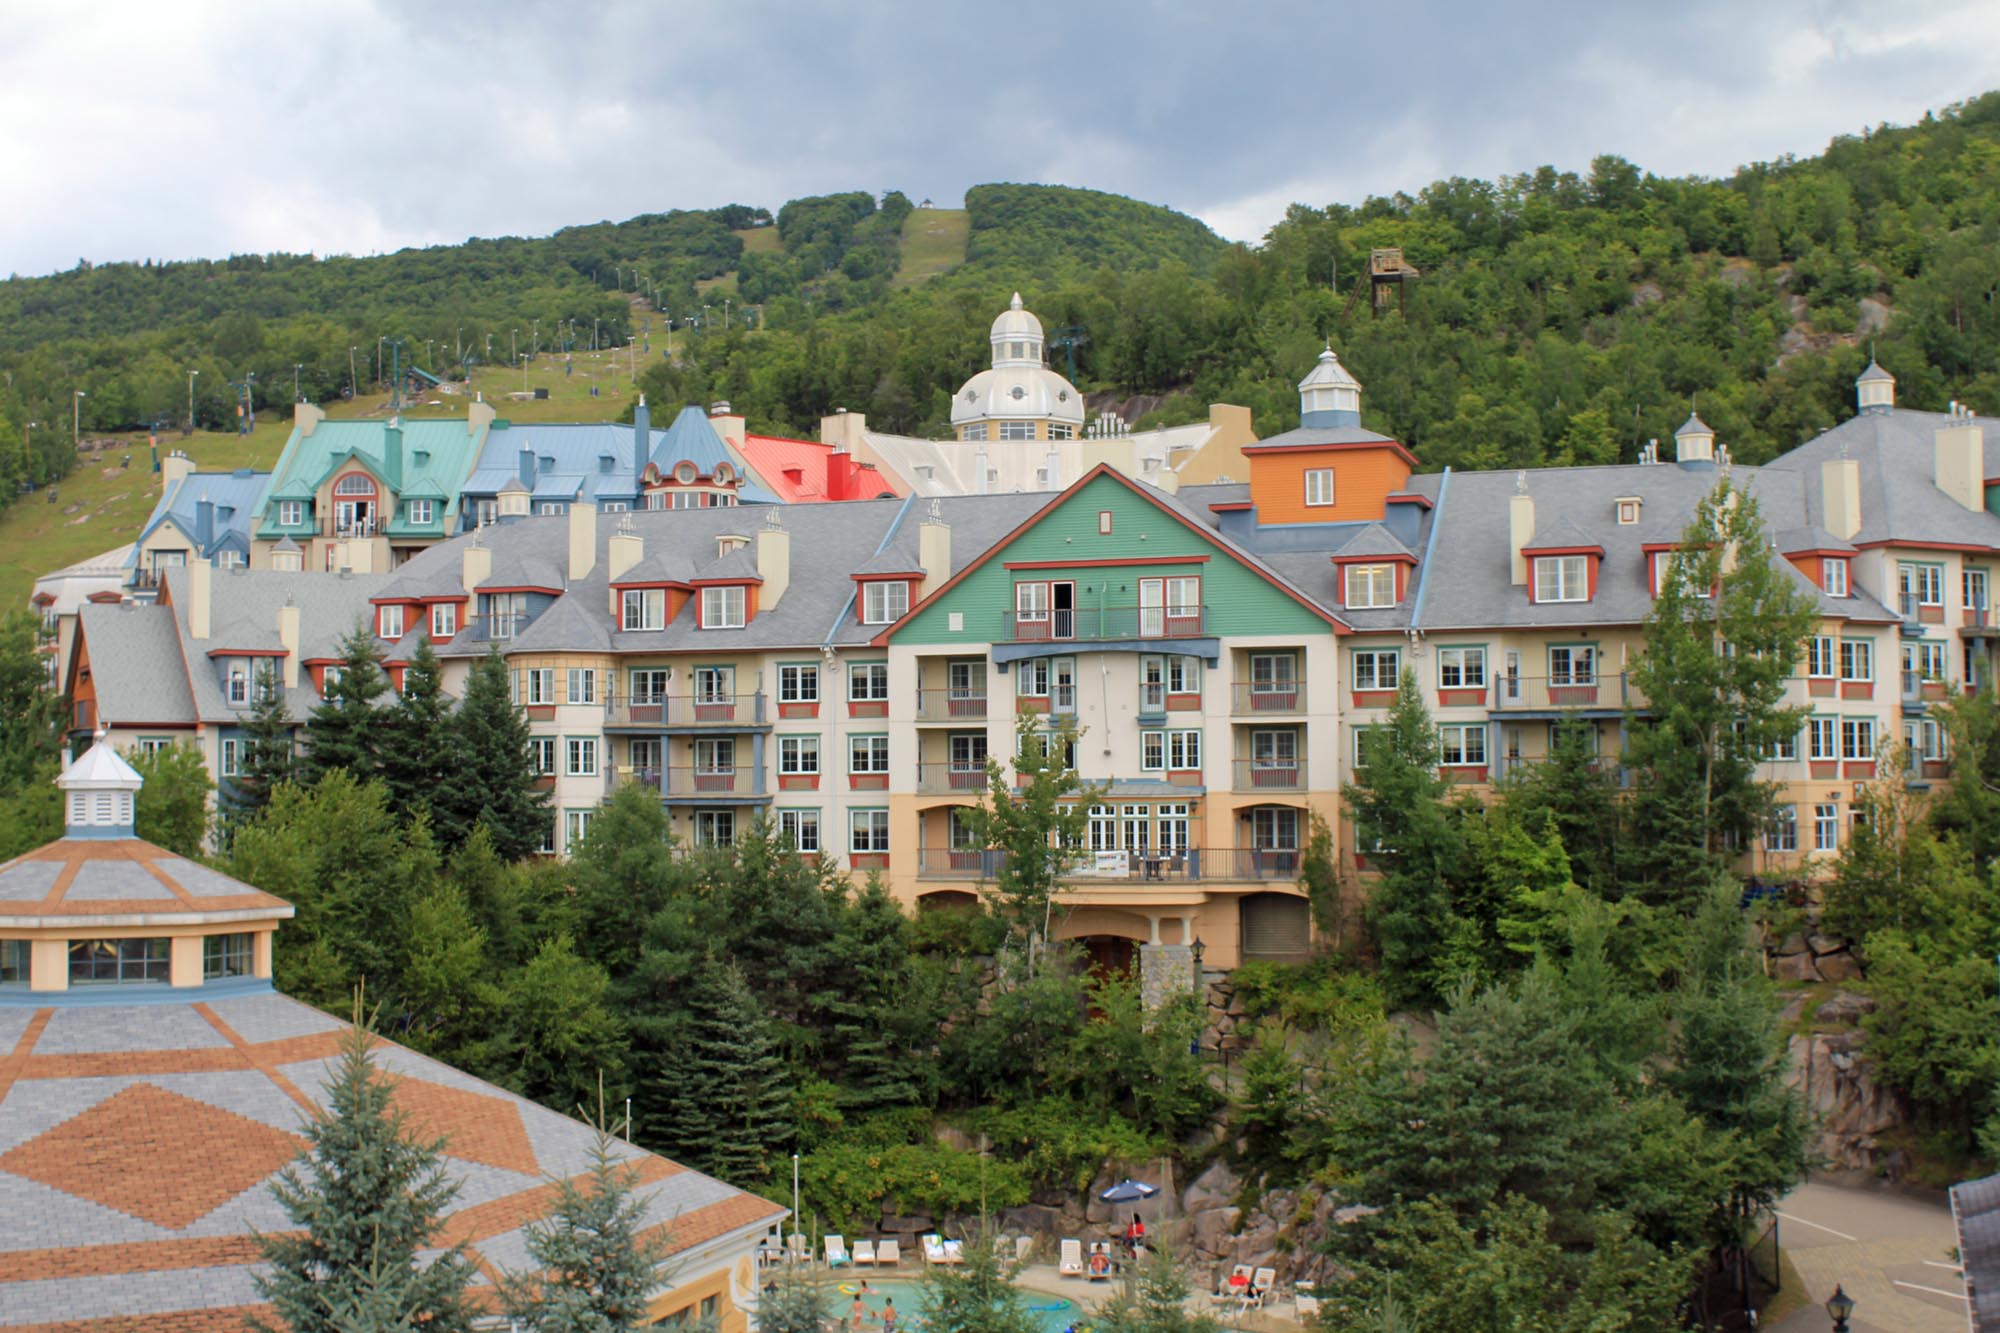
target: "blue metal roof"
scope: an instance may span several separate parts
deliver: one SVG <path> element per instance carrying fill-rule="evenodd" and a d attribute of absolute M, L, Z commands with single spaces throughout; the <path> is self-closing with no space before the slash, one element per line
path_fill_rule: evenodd
<path fill-rule="evenodd" d="M 160 498 L 133 546 L 127 564 L 132 564 L 139 549 L 162 524 L 169 521 L 199 548 L 199 555 L 207 557 L 228 544 L 247 550 L 256 505 L 272 474 L 240 469 L 230 472 L 191 472 Z M 205 500 L 213 506 L 209 532 L 203 537 L 199 505 Z M 240 540 L 230 543 L 232 535 Z"/>

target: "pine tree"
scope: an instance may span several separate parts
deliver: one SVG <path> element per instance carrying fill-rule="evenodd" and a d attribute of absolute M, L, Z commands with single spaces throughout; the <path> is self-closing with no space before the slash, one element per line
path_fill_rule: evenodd
<path fill-rule="evenodd" d="M 771 1166 L 789 1145 L 791 1131 L 786 1112 L 790 1092 L 766 1016 L 735 967 L 710 958 L 695 975 L 687 991 L 681 1038 L 668 1050 L 656 1085 L 648 1090 L 648 1103 L 662 1107 L 658 1137 L 668 1155 L 740 1186 L 768 1178 Z"/>
<path fill-rule="evenodd" d="M 1189 1310 L 1187 1300 L 1191 1285 L 1171 1250 L 1163 1245 L 1150 1249 L 1134 1274 L 1126 1278 L 1117 1294 L 1100 1309 L 1093 1326 L 1105 1333 L 1221 1333 L 1222 1323 L 1211 1314 Z"/>
<path fill-rule="evenodd" d="M 1344 786 L 1343 797 L 1354 814 L 1357 845 L 1382 872 L 1368 899 L 1368 918 L 1381 952 L 1385 988 L 1397 1002 L 1422 1001 L 1438 991 L 1445 945 L 1453 933 L 1452 882 L 1460 872 L 1464 844 L 1454 812 L 1446 803 L 1448 787 L 1438 775 L 1439 747 L 1437 733 L 1411 671 L 1399 678 L 1397 698 L 1382 727 L 1362 733 L 1363 766 L 1357 772 L 1357 781 Z"/>
<path fill-rule="evenodd" d="M 254 678 L 254 702 L 245 724 L 245 739 L 237 777 L 233 780 L 230 802 L 233 811 L 240 816 L 260 811 L 268 805 L 273 790 L 295 777 L 295 728 L 276 671 L 266 662 Z"/>
<path fill-rule="evenodd" d="M 255 1279 L 260 1294 L 273 1303 L 276 1322 L 250 1321 L 263 1333 L 351 1333 L 356 1329 L 423 1327 L 436 1333 L 470 1332 L 474 1320 L 464 1292 L 475 1271 L 462 1243 L 424 1260 L 418 1255 L 433 1248 L 458 1188 L 444 1173 L 441 1143 L 415 1140 L 402 1113 L 391 1108 L 391 1080 L 377 1073 L 356 999 L 356 1020 L 344 1041 L 325 1105 L 306 1128 L 307 1148 L 300 1159 L 281 1171 L 270 1188 L 298 1232 L 258 1237 L 270 1272 Z"/>
<path fill-rule="evenodd" d="M 774 1282 L 762 1293 L 756 1314 L 756 1324 L 761 1333 L 824 1333 L 829 1321 L 825 1288 L 809 1278 L 802 1268 L 792 1267 L 782 1271 Z"/>
<path fill-rule="evenodd" d="M 1807 709 L 1783 706 L 1785 693 L 1817 611 L 1783 560 L 1769 549 L 1755 500 L 1723 480 L 1700 503 L 1666 572 L 1645 627 L 1646 651 L 1627 670 L 1642 706 L 1632 716 L 1627 760 L 1634 772 L 1628 887 L 1653 904 L 1693 910 L 1728 839 L 1754 838 L 1771 803 L 1770 786 L 1757 780 L 1757 767 L 1774 744 L 1796 737 Z"/>
<path fill-rule="evenodd" d="M 506 860 L 517 860 L 536 852 L 543 844 L 550 817 L 546 794 L 537 788 L 529 726 L 511 700 L 508 669 L 496 649 L 473 666 L 461 705 L 449 722 L 449 765 L 431 806 L 439 840 L 448 850 L 462 843 L 476 824 L 487 825 L 496 851 Z"/>
<path fill-rule="evenodd" d="M 402 689 L 393 712 L 387 718 L 389 741 L 382 753 L 382 776 L 390 788 L 393 805 L 405 819 L 430 810 L 435 794 L 441 789 L 451 764 L 448 703 L 442 693 L 440 665 L 427 637 L 422 639 L 405 668 Z"/>
<path fill-rule="evenodd" d="M 531 1333 L 609 1333 L 641 1327 L 646 1321 L 648 1296 L 669 1279 L 661 1269 L 670 1245 L 665 1228 L 647 1229 L 648 1202 L 636 1196 L 637 1169 L 617 1159 L 618 1141 L 606 1130 L 601 1089 L 587 1188 L 562 1178 L 547 1216 L 526 1228 L 526 1247 L 533 1267 L 527 1274 L 510 1274 L 502 1280 L 502 1299 L 509 1318 Z"/>
<path fill-rule="evenodd" d="M 324 691 L 322 702 L 312 709 L 307 728 L 304 780 L 315 785 L 334 769 L 344 769 L 361 782 L 380 775 L 389 729 L 386 718 L 375 705 L 388 686 L 375 638 L 365 625 L 359 625 L 341 640 L 341 667 L 336 681 Z"/>
<path fill-rule="evenodd" d="M 932 1265 L 921 1279 L 925 1302 L 922 1325 L 930 1333 L 1033 1333 L 1037 1323 L 1027 1311 L 1024 1300 L 984 1227 L 964 1245 L 964 1265 L 957 1267 Z"/>
<path fill-rule="evenodd" d="M 911 1058 L 926 1036 L 920 1029 L 927 1017 L 922 1007 L 911 1002 L 908 922 L 879 880 L 870 880 L 841 915 L 832 943 L 836 967 L 828 1010 L 832 1041 L 839 1049 L 842 1067 L 834 1081 L 840 1089 L 842 1108 L 858 1115 L 924 1101 L 928 1063 Z"/>
<path fill-rule="evenodd" d="M 1616 896 L 1614 853 L 1617 844 L 1620 818 L 1614 773 L 1599 757 L 1597 723 L 1579 718 L 1564 718 L 1554 723 L 1551 746 L 1544 760 L 1528 767 L 1504 789 L 1503 804 L 1524 827 L 1539 829 L 1551 818 L 1578 884 L 1603 897 Z"/>

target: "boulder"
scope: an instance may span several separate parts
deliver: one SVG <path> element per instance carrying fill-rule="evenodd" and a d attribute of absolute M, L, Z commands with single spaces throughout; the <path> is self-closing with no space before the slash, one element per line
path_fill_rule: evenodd
<path fill-rule="evenodd" d="M 1816 1022 L 1850 1024 L 1876 1009 L 1876 1002 L 1873 997 L 1857 991 L 1842 990 L 1836 992 L 1816 1009 L 1814 1015 Z"/>
<path fill-rule="evenodd" d="M 1904 1113 L 1893 1092 L 1873 1080 L 1865 1056 L 1866 1036 L 1860 1032 L 1806 1034 L 1791 1038 L 1788 1084 L 1800 1091 L 1818 1130 L 1812 1149 L 1833 1170 L 1873 1171 L 1881 1164 L 1878 1138 L 1900 1122 Z"/>
<path fill-rule="evenodd" d="M 1815 961 L 1815 966 L 1821 978 L 1828 981 L 1837 982 L 1855 980 L 1861 976 L 1861 967 L 1851 953 L 1840 952 L 1819 957 Z"/>
<path fill-rule="evenodd" d="M 1784 956 L 1800 954 L 1807 952 L 1807 942 L 1803 932 L 1793 932 L 1781 940 L 1771 951 L 1775 955 Z"/>
<path fill-rule="evenodd" d="M 1771 974 L 1776 980 L 1807 982 L 1817 981 L 1821 979 L 1814 967 L 1814 961 L 1811 954 L 1801 953 L 1776 957 L 1771 960 Z"/>
<path fill-rule="evenodd" d="M 883 1231 L 902 1234 L 924 1234 L 935 1230 L 934 1219 L 928 1216 L 906 1216 L 884 1214 L 880 1227 Z"/>
<path fill-rule="evenodd" d="M 1028 1204 L 1002 1210 L 997 1217 L 1000 1231 L 1037 1236 L 1056 1236 L 1060 1234 L 1064 1214 L 1062 1208 L 1036 1204 Z"/>
<path fill-rule="evenodd" d="M 1190 1241 L 1197 1253 L 1210 1258 L 1219 1258 L 1232 1249 L 1236 1230 L 1241 1221 L 1241 1210 L 1233 1207 L 1211 1208 L 1190 1216 L 1189 1223 Z"/>
<path fill-rule="evenodd" d="M 1845 951 L 1847 946 L 1845 941 L 1836 940 L 1820 933 L 1817 929 L 1806 932 L 1805 942 L 1809 950 L 1816 955 L 1825 955 Z"/>

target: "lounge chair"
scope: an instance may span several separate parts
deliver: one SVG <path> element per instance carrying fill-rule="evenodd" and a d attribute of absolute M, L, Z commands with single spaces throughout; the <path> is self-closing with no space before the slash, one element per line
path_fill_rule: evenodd
<path fill-rule="evenodd" d="M 1027 1262 L 1032 1251 L 1034 1242 L 1033 1237 L 1023 1234 L 1015 1239 L 1013 1259 L 1018 1264 L 1023 1264 Z"/>
<path fill-rule="evenodd" d="M 874 1243 L 868 1240 L 857 1240 L 853 1246 L 852 1255 L 852 1263 L 857 1266 L 863 1265 L 874 1266 L 877 1262 L 876 1250 Z"/>
<path fill-rule="evenodd" d="M 943 1241 L 942 1245 L 943 1253 L 942 1262 L 947 1265 L 959 1265 L 964 1263 L 963 1246 L 963 1241 L 952 1239 Z"/>
<path fill-rule="evenodd" d="M 900 1255 L 899 1242 L 893 1239 L 883 1239 L 878 1244 L 876 1250 L 876 1266 L 900 1266 Z"/>
<path fill-rule="evenodd" d="M 1309 1316 L 1317 1316 L 1320 1311 L 1320 1299 L 1310 1291 L 1308 1284 L 1301 1283 L 1296 1286 L 1294 1296 L 1297 1315 L 1302 1319 Z"/>
<path fill-rule="evenodd" d="M 1059 1242 L 1059 1263 L 1058 1267 L 1060 1276 L 1081 1276 L 1085 1273 L 1081 1240 L 1066 1237 Z"/>
<path fill-rule="evenodd" d="M 1241 1297 L 1248 1294 L 1253 1274 L 1252 1265 L 1239 1264 L 1234 1266 L 1226 1277 L 1219 1281 L 1216 1291 L 1217 1296 L 1234 1297 Z"/>
<path fill-rule="evenodd" d="M 794 1232 L 785 1237 L 787 1260 L 794 1263 L 803 1262 L 809 1259 L 809 1251 L 806 1237 L 800 1233 Z"/>
<path fill-rule="evenodd" d="M 1089 1281 L 1110 1281 L 1114 1275 L 1115 1261 L 1108 1245 L 1100 1243 L 1093 1245 L 1088 1261 L 1086 1276 Z"/>
<path fill-rule="evenodd" d="M 830 1234 L 824 1237 L 824 1249 L 826 1261 L 830 1269 L 851 1265 L 843 1236 Z"/>
<path fill-rule="evenodd" d="M 1276 1283 L 1276 1273 L 1274 1267 L 1261 1267 L 1254 1270 L 1250 1285 L 1250 1298 L 1257 1305 L 1261 1307 L 1268 1299 Z"/>
<path fill-rule="evenodd" d="M 962 1262 L 962 1248 L 959 1242 L 944 1240 L 937 1232 L 923 1235 L 920 1240 L 925 1260 L 928 1264 L 943 1266 Z"/>

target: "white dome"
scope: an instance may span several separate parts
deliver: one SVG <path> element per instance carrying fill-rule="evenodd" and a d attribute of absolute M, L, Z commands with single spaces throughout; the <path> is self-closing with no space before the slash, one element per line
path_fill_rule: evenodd
<path fill-rule="evenodd" d="M 1043 326 L 1035 315 L 1024 308 L 1021 293 L 1015 292 L 1012 298 L 1009 309 L 1001 313 L 992 323 L 989 339 L 996 345 L 996 359 L 999 355 L 997 345 L 1006 340 L 1029 339 L 1039 344 L 1044 336 Z"/>
<path fill-rule="evenodd" d="M 952 401 L 951 421 L 954 426 L 986 420 L 1044 420 L 1081 426 L 1085 415 L 1082 398 L 1062 374 L 1038 365 L 1007 365 L 979 372 L 963 385 Z"/>

